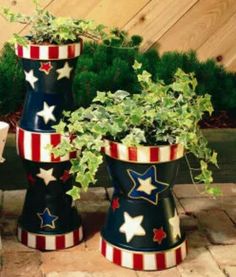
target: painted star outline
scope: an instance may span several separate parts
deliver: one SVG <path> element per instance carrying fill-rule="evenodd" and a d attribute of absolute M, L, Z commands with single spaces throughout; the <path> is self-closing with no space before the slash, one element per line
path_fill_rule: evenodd
<path fill-rule="evenodd" d="M 60 217 L 51 214 L 50 210 L 48 209 L 50 208 L 45 208 L 45 210 L 41 213 L 37 213 L 37 215 L 39 218 L 41 222 L 40 228 L 48 227 L 52 229 L 55 229 L 55 221 Z"/>
<path fill-rule="evenodd" d="M 126 170 L 131 179 L 133 183 L 133 187 L 132 188 L 129 192 L 128 194 L 130 198 L 135 199 L 143 199 L 155 205 L 159 204 L 158 203 L 158 195 L 159 193 L 164 191 L 164 190 L 168 189 L 169 185 L 168 183 L 165 183 L 157 180 L 157 175 L 155 166 L 151 166 L 143 173 L 142 174 L 130 169 Z M 145 193 L 147 192 L 142 191 L 138 191 L 138 190 L 141 185 L 139 179 L 144 180 L 148 180 L 146 179 L 151 178 L 151 184 L 156 186 L 156 188 L 152 189 L 152 193 L 150 194 Z"/>

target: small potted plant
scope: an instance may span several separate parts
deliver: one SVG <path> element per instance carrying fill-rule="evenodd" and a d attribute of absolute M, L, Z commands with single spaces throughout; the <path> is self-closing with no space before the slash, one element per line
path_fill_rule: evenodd
<path fill-rule="evenodd" d="M 0 122 L 0 163 L 4 162 L 4 158 L 2 156 L 6 141 L 8 131 L 9 127 L 9 124 L 5 122 L 1 121 Z"/>
<path fill-rule="evenodd" d="M 18 223 L 18 239 L 27 246 L 43 250 L 53 250 L 66 248 L 78 244 L 83 236 L 82 232 L 81 219 L 72 203 L 72 198 L 65 193 L 72 187 L 72 179 L 69 172 L 70 164 L 69 160 L 76 153 L 69 153 L 63 157 L 57 158 L 44 148 L 48 144 L 55 146 L 62 140 L 62 136 L 53 130 L 52 125 L 58 123 L 61 118 L 63 110 L 73 110 L 72 82 L 77 59 L 81 53 L 83 42 L 81 36 L 98 40 L 107 39 L 103 25 L 96 25 L 90 21 L 80 20 L 64 17 L 56 17 L 49 12 L 41 8 L 37 0 L 33 0 L 36 6 L 34 15 L 28 16 L 13 12 L 7 8 L 2 8 L 2 14 L 8 21 L 31 25 L 29 36 L 24 37 L 14 34 L 15 54 L 21 59 L 24 71 L 27 91 L 24 108 L 17 132 L 17 151 L 23 161 L 29 185 L 27 192 L 22 214 Z"/>
<path fill-rule="evenodd" d="M 190 152 L 200 160 L 199 174 L 194 177 L 195 182 L 205 182 L 205 192 L 216 196 L 218 190 L 211 186 L 212 180 L 212 174 L 207 165 L 211 163 L 217 166 L 216 153 L 207 147 L 207 142 L 197 125 L 205 112 L 212 112 L 212 107 L 209 95 L 197 96 L 195 92 L 197 82 L 193 74 L 187 74 L 179 69 L 176 73 L 174 82 L 166 86 L 163 82 L 153 82 L 149 73 L 141 68 L 141 64 L 136 61 L 134 66 L 142 92 L 137 94 L 119 90 L 114 93 L 108 92 L 99 92 L 89 108 L 80 108 L 73 112 L 64 112 L 64 119 L 55 127 L 57 132 L 65 136 L 73 135 L 74 139 L 70 141 L 65 140 L 57 147 L 52 150 L 55 155 L 65 155 L 74 151 L 80 151 L 72 162 L 70 173 L 75 174 L 77 183 L 69 193 L 76 199 L 79 195 L 81 189 L 87 190 L 89 183 L 95 183 L 95 175 L 99 166 L 102 162 L 104 152 L 114 191 L 113 195 L 105 224 L 101 232 L 101 253 L 109 260 L 116 264 L 138 270 L 158 270 L 168 268 L 176 265 L 182 261 L 186 255 L 186 244 L 184 235 L 180 228 L 179 219 L 172 194 L 172 190 L 177 172 L 179 159 Z"/>

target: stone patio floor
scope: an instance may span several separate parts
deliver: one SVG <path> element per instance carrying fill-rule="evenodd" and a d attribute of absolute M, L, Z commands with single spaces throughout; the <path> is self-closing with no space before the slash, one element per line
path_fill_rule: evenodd
<path fill-rule="evenodd" d="M 1 226 L 1 277 L 12 277 L 16 276 L 33 277 L 45 276 L 46 277 L 71 277 L 90 276 L 107 277 L 111 276 L 128 277 L 138 276 L 177 277 L 236 277 L 236 184 L 221 184 L 223 195 L 216 200 L 210 198 L 198 192 L 195 186 L 191 185 L 176 185 L 174 190 L 179 214 L 181 218 L 181 223 L 186 233 L 188 239 L 189 251 L 188 255 L 184 262 L 175 268 L 159 272 L 148 272 L 134 271 L 116 266 L 105 259 L 98 251 L 99 231 L 103 223 L 109 203 L 104 188 L 91 188 L 88 193 L 82 195 L 81 200 L 76 203 L 82 215 L 85 235 L 85 240 L 78 246 L 65 250 L 46 252 L 42 252 L 32 249 L 26 247 L 17 242 L 15 235 L 17 218 L 21 212 L 25 192 L 24 190 L 12 191 L 0 191 L 1 207 L 1 217 L 0 222 Z M 110 195 L 113 189 L 108 189 Z M 200 190 L 202 186 L 197 186 Z"/>

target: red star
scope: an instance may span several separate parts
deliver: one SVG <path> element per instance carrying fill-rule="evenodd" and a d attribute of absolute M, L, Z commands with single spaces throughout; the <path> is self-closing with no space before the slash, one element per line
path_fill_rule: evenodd
<path fill-rule="evenodd" d="M 153 241 L 158 242 L 158 244 L 161 244 L 163 239 L 166 238 L 166 234 L 163 229 L 163 227 L 162 227 L 158 229 L 153 228 L 155 229 L 153 229 L 154 234 Z"/>
<path fill-rule="evenodd" d="M 62 183 L 64 183 L 70 179 L 71 175 L 68 170 L 65 170 L 63 174 L 60 179 L 64 182 Z"/>
<path fill-rule="evenodd" d="M 120 207 L 119 202 L 119 198 L 114 198 L 112 201 L 111 208 L 112 206 L 113 211 L 114 211 Z"/>
<path fill-rule="evenodd" d="M 27 178 L 28 182 L 32 185 L 35 184 L 36 180 L 33 178 L 32 174 L 27 174 Z"/>
<path fill-rule="evenodd" d="M 41 62 L 41 65 L 39 69 L 41 71 L 48 75 L 53 67 L 52 68 L 51 62 Z"/>

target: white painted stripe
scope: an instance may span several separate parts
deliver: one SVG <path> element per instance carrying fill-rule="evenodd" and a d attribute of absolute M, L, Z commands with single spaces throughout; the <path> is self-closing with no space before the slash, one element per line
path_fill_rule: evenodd
<path fill-rule="evenodd" d="M 40 158 L 42 162 L 51 162 L 51 154 L 49 150 L 45 148 L 47 147 L 47 146 L 51 144 L 51 139 L 50 141 L 51 135 L 49 134 L 41 134 L 41 138 L 40 153 Z"/>
<path fill-rule="evenodd" d="M 106 247 L 106 257 L 109 261 L 113 261 L 113 247 L 111 245 L 107 244 Z"/>
<path fill-rule="evenodd" d="M 111 156 L 110 146 L 109 143 L 106 143 L 105 148 L 105 154 L 108 154 L 106 155 Z"/>
<path fill-rule="evenodd" d="M 182 260 L 186 257 L 187 251 L 186 247 L 187 247 L 186 241 L 182 244 L 181 248 L 181 252 Z"/>
<path fill-rule="evenodd" d="M 29 47 L 25 46 L 23 48 L 23 58 L 29 59 L 30 57 L 30 47 L 28 46 Z"/>
<path fill-rule="evenodd" d="M 80 55 L 81 53 L 81 43 L 77 43 L 79 44 L 76 44 L 75 49 L 75 57 Z"/>
<path fill-rule="evenodd" d="M 155 254 L 145 254 L 147 255 L 143 255 L 143 263 L 144 261 L 143 268 L 145 270 L 155 270 L 157 269 L 156 258 Z"/>
<path fill-rule="evenodd" d="M 22 230 L 19 226 L 18 228 L 17 235 L 19 241 L 21 241 Z"/>
<path fill-rule="evenodd" d="M 133 268 L 133 254 L 130 252 L 128 252 L 121 250 L 121 265 L 125 267 Z"/>
<path fill-rule="evenodd" d="M 163 146 L 159 148 L 159 158 L 160 162 L 162 162 L 169 161 L 170 159 L 170 147 L 168 146 Z"/>
<path fill-rule="evenodd" d="M 39 52 L 40 54 L 39 56 L 41 60 L 48 60 L 49 58 L 49 47 L 45 45 L 41 45 L 39 48 Z"/>
<path fill-rule="evenodd" d="M 168 251 L 165 253 L 166 267 L 167 268 L 171 267 L 176 265 L 176 259 L 175 250 L 173 251 Z"/>
<path fill-rule="evenodd" d="M 35 248 L 36 246 L 36 236 L 35 235 L 31 233 L 27 233 L 28 237 L 28 241 L 27 245 L 30 247 Z"/>
<path fill-rule="evenodd" d="M 70 247 L 74 245 L 73 232 L 71 233 L 69 233 L 65 235 L 65 248 Z"/>
<path fill-rule="evenodd" d="M 99 242 L 99 251 L 102 252 L 102 245 L 103 239 L 100 235 Z"/>
<path fill-rule="evenodd" d="M 22 142 L 23 144 L 24 151 L 25 155 L 25 159 L 30 160 L 32 160 L 32 139 L 31 132 L 24 131 L 24 142 Z"/>
<path fill-rule="evenodd" d="M 56 236 L 54 236 L 46 235 L 45 238 L 45 249 L 48 250 L 52 250 L 56 249 Z"/>
<path fill-rule="evenodd" d="M 182 144 L 178 144 L 177 150 L 176 159 L 183 157 L 184 153 L 184 148 Z"/>
<path fill-rule="evenodd" d="M 59 46 L 59 59 L 67 59 L 68 57 L 68 47 L 66 46 Z"/>
<path fill-rule="evenodd" d="M 143 147 L 141 146 L 137 148 L 137 160 L 140 162 L 144 162 L 144 163 L 148 162 L 146 163 L 150 162 L 150 148 L 148 147 Z"/>
<path fill-rule="evenodd" d="M 119 158 L 122 160 L 128 160 L 128 150 L 127 146 L 126 146 L 122 144 L 118 144 L 118 148 Z"/>
<path fill-rule="evenodd" d="M 79 229 L 79 241 L 81 241 L 83 237 L 83 228 L 81 226 Z"/>

